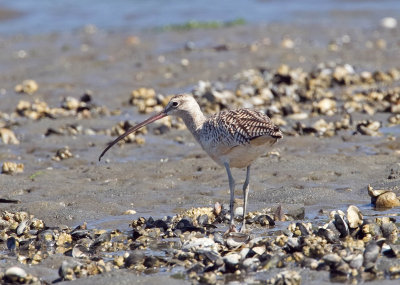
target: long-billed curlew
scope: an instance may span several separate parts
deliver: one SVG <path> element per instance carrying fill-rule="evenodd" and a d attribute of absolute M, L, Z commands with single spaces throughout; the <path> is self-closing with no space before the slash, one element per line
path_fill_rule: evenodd
<path fill-rule="evenodd" d="M 134 132 L 146 125 L 169 115 L 176 115 L 182 119 L 197 141 L 212 159 L 218 164 L 225 167 L 229 179 L 230 195 L 230 229 L 235 231 L 234 220 L 234 194 L 235 182 L 231 172 L 231 167 L 240 168 L 247 168 L 245 181 L 243 187 L 244 204 L 243 213 L 243 223 L 240 231 L 245 230 L 245 217 L 247 206 L 247 199 L 249 190 L 250 170 L 251 163 L 258 157 L 266 152 L 266 146 L 270 146 L 283 136 L 279 127 L 273 124 L 268 116 L 258 111 L 246 109 L 242 109 L 222 111 L 209 117 L 205 117 L 198 104 L 192 96 L 184 94 L 174 96 L 167 105 L 164 110 L 141 123 L 131 128 L 117 138 L 106 147 L 99 157 L 99 161 L 108 150 L 119 141 Z"/>

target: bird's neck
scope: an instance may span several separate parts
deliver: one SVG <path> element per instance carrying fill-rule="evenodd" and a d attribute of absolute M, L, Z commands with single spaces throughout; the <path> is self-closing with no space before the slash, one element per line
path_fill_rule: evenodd
<path fill-rule="evenodd" d="M 193 135 L 198 141 L 199 139 L 199 135 L 203 125 L 206 120 L 206 118 L 198 105 L 196 107 L 185 113 L 180 116 L 183 121 L 188 129 Z"/>

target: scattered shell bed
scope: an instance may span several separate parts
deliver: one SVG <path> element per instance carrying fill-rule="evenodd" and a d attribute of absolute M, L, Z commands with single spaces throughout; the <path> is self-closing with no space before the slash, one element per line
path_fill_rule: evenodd
<path fill-rule="evenodd" d="M 224 233 L 229 223 L 229 212 L 222 206 L 217 203 L 214 208 L 194 208 L 176 216 L 157 219 L 140 217 L 132 221 L 130 231 L 90 229 L 84 224 L 72 229 L 65 227 L 47 227 L 44 222 L 25 212 L 2 212 L 0 219 L 0 244 L 3 248 L 2 255 L 12 256 L 21 264 L 33 265 L 38 264 L 51 255 L 64 255 L 65 259 L 58 270 L 61 280 L 70 280 L 120 269 L 127 269 L 146 274 L 169 271 L 188 279 L 195 283 L 222 284 L 226 279 L 239 280 L 250 274 L 279 269 L 279 273 L 268 280 L 258 280 L 256 274 L 254 282 L 270 284 L 301 284 L 301 270 L 329 271 L 331 281 L 349 282 L 353 284 L 376 279 L 400 279 L 400 248 L 398 244 L 399 228 L 394 217 L 365 217 L 355 205 L 350 205 L 345 213 L 339 210 L 328 213 L 324 223 L 314 224 L 297 220 L 291 222 L 284 230 L 275 230 L 276 218 L 270 209 L 249 213 L 246 218 L 249 231 L 242 233 Z M 20 284 L 41 284 L 40 276 L 32 276 L 19 266 L 13 266 L 0 273 L 0 279 L 3 283 Z M 286 221 L 292 220 L 290 216 L 284 215 Z M 240 218 L 236 216 L 236 223 L 240 222 Z"/>
<path fill-rule="evenodd" d="M 286 65 L 280 66 L 277 70 L 257 69 L 246 70 L 236 75 L 237 86 L 235 90 L 226 89 L 222 83 L 218 82 L 199 81 L 192 92 L 206 113 L 214 113 L 227 108 L 238 108 L 242 107 L 262 109 L 277 124 L 282 128 L 287 135 L 306 135 L 310 134 L 325 137 L 337 135 L 340 130 L 349 130 L 356 134 L 375 136 L 381 136 L 379 130 L 382 126 L 383 122 L 369 120 L 353 121 L 352 113 L 364 113 L 371 116 L 378 112 L 389 113 L 391 115 L 385 125 L 394 125 L 399 124 L 400 102 L 400 87 L 394 86 L 400 79 L 400 71 L 393 68 L 386 72 L 380 71 L 371 72 L 367 71 L 356 72 L 355 68 L 349 64 L 339 65 L 330 62 L 329 64 L 321 64 L 308 73 L 300 68 L 292 69 Z M 132 91 L 129 103 L 137 107 L 138 111 L 145 114 L 160 111 L 165 107 L 171 97 L 157 94 L 155 90 L 150 88 L 140 88 Z M 313 123 L 305 124 L 306 119 L 313 121 Z M 325 117 L 316 120 L 312 118 Z"/>
<path fill-rule="evenodd" d="M 288 136 L 311 135 L 322 137 L 331 137 L 345 132 L 370 136 L 381 136 L 380 128 L 400 124 L 400 88 L 397 84 L 400 80 L 400 70 L 395 68 L 385 71 L 371 71 L 359 70 L 349 64 L 321 63 L 310 71 L 305 71 L 300 68 L 291 68 L 285 64 L 274 70 L 264 68 L 244 70 L 235 76 L 236 86 L 232 91 L 219 82 L 199 81 L 192 91 L 205 113 L 210 114 L 228 108 L 254 108 L 264 111 Z M 38 120 L 45 117 L 54 118 L 74 116 L 78 119 L 84 119 L 121 114 L 120 110 L 110 110 L 93 102 L 93 92 L 88 90 L 79 99 L 69 96 L 62 99 L 59 107 L 50 107 L 47 103 L 36 98 L 29 100 L 20 100 L 12 114 L 0 113 L 0 139 L 5 144 L 20 144 L 19 140 L 12 130 L 19 123 L 18 119 L 24 117 L 33 120 Z M 172 95 L 159 94 L 153 88 L 140 88 L 132 91 L 128 102 L 137 108 L 139 113 L 147 114 L 161 111 L 167 104 Z M 135 122 L 123 121 L 107 129 L 97 129 L 85 128 L 78 123 L 56 128 L 49 128 L 44 135 L 88 135 L 103 134 L 111 136 L 119 135 Z M 168 132 L 171 128 L 185 129 L 183 122 L 176 118 L 166 117 L 159 121 L 151 128 L 153 134 L 159 135 Z M 37 83 L 32 80 L 26 80 L 15 88 L 16 92 L 31 94 L 39 92 Z M 357 121 L 353 118 L 355 114 L 364 114 L 371 116 L 378 112 L 388 114 L 386 122 L 367 119 Z M 145 144 L 146 129 L 141 133 L 130 135 L 124 142 L 139 144 Z"/>
<path fill-rule="evenodd" d="M 26 117 L 33 120 L 38 120 L 45 117 L 52 118 L 54 119 L 60 117 L 72 116 L 76 116 L 79 118 L 90 118 L 95 116 L 106 115 L 110 113 L 107 108 L 98 106 L 92 102 L 92 94 L 90 90 L 85 93 L 79 99 L 72 97 L 66 97 L 62 99 L 61 106 L 53 108 L 49 107 L 47 103 L 38 99 L 33 100 L 33 102 L 28 101 L 24 100 L 20 100 L 16 108 L 15 113 L 11 114 L 11 117 L 15 117 L 18 116 L 22 117 Z"/>

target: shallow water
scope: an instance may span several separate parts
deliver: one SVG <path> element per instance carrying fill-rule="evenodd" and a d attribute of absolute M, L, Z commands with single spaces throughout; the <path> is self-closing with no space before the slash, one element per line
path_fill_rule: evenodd
<path fill-rule="evenodd" d="M 272 22 L 285 23 L 311 23 L 317 21 L 321 24 L 326 25 L 333 23 L 342 25 L 349 24 L 360 26 L 376 25 L 380 18 L 387 16 L 395 16 L 399 14 L 400 8 L 398 1 L 394 0 L 371 1 L 367 0 L 362 1 L 310 0 L 297 1 L 293 0 L 276 0 L 264 1 L 260 0 L 218 1 L 207 0 L 197 1 L 189 1 L 181 0 L 169 1 L 167 6 L 163 0 L 142 1 L 138 0 L 98 1 L 94 0 L 78 1 L 56 1 L 46 0 L 40 1 L 21 0 L 15 1 L 1 2 L 3 7 L 21 12 L 21 16 L 0 23 L 0 33 L 7 34 L 23 33 L 30 34 L 69 31 L 91 24 L 105 30 L 134 31 L 185 23 L 192 20 L 201 21 L 230 21 L 240 18 L 250 23 L 267 24 Z"/>

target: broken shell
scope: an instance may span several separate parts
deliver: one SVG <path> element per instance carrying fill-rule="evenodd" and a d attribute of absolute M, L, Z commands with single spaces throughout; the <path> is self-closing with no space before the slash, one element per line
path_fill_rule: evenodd
<path fill-rule="evenodd" d="M 182 246 L 182 250 L 188 250 L 195 251 L 199 249 L 209 248 L 213 248 L 215 245 L 215 244 L 214 240 L 206 237 L 202 238 L 195 238 L 191 240 L 184 242 L 184 244 Z"/>
<path fill-rule="evenodd" d="M 10 174 L 21 173 L 24 171 L 24 166 L 22 163 L 10 162 L 4 162 L 2 166 L 2 173 L 6 174 Z"/>
<path fill-rule="evenodd" d="M 372 189 L 374 188 L 370 185 L 368 185 L 368 193 L 370 197 L 375 198 L 382 194 L 383 194 L 389 191 L 390 190 L 378 190 Z"/>
<path fill-rule="evenodd" d="M 6 144 L 18 144 L 20 143 L 18 139 L 16 137 L 14 133 L 14 132 L 9 129 L 5 128 L 0 128 L 0 137 L 3 143 Z"/>
<path fill-rule="evenodd" d="M 33 218 L 31 221 L 31 228 L 35 229 L 36 230 L 40 230 L 44 228 L 44 223 L 43 221 L 36 218 Z"/>
<path fill-rule="evenodd" d="M 317 110 L 319 113 L 328 115 L 330 116 L 334 114 L 336 110 L 336 103 L 334 100 L 327 98 L 325 98 L 318 102 L 319 103 L 314 104 L 314 106 Z"/>
<path fill-rule="evenodd" d="M 349 235 L 349 228 L 346 221 L 345 221 L 343 216 L 338 214 L 335 214 L 334 219 L 334 224 L 336 228 L 337 228 L 340 233 L 340 237 L 343 238 Z"/>
<path fill-rule="evenodd" d="M 270 279 L 266 281 L 266 284 L 283 284 L 300 285 L 301 283 L 301 275 L 296 271 L 292 271 L 286 270 L 277 274 L 277 275 Z"/>
<path fill-rule="evenodd" d="M 144 260 L 145 257 L 143 252 L 136 250 L 132 252 L 127 256 L 125 258 L 125 267 L 129 268 L 130 267 L 136 265 Z"/>
<path fill-rule="evenodd" d="M 30 95 L 34 93 L 38 90 L 39 87 L 35 80 L 27 79 L 29 80 L 25 80 L 20 84 L 16 85 L 14 89 L 16 93 L 25 93 Z"/>
<path fill-rule="evenodd" d="M 372 186 L 368 185 L 368 194 L 369 194 L 371 198 L 371 203 L 376 206 L 374 207 L 381 208 L 390 208 L 400 206 L 400 202 L 395 193 L 389 190 L 384 189 L 376 190 L 373 189 Z"/>
<path fill-rule="evenodd" d="M 242 268 L 247 272 L 252 272 L 257 271 L 258 268 L 260 264 L 260 260 L 257 258 L 247 258 L 242 262 L 241 267 Z"/>
<path fill-rule="evenodd" d="M 378 196 L 375 203 L 376 208 L 389 208 L 396 207 L 400 206 L 400 202 L 395 193 L 390 191 Z"/>
<path fill-rule="evenodd" d="M 214 242 L 218 243 L 222 245 L 225 243 L 223 236 L 219 233 L 217 231 L 214 235 Z"/>
<path fill-rule="evenodd" d="M 68 146 L 61 149 L 58 149 L 55 155 L 55 156 L 52 157 L 53 160 L 58 161 L 66 159 L 73 157 L 72 153 L 70 151 Z"/>
<path fill-rule="evenodd" d="M 64 260 L 61 265 L 58 272 L 60 277 L 65 280 L 72 280 L 76 279 L 75 273 L 76 269 L 81 267 L 82 265 L 81 263 L 72 259 L 68 259 L 70 260 Z"/>
<path fill-rule="evenodd" d="M 200 276 L 200 278 L 199 280 L 200 284 L 216 284 L 217 282 L 217 277 L 216 273 L 212 272 L 205 272 L 204 275 Z"/>
<path fill-rule="evenodd" d="M 359 133 L 363 135 L 376 136 L 380 136 L 381 134 L 379 131 L 380 126 L 381 128 L 381 123 L 377 121 L 373 121 L 368 120 L 360 122 L 356 126 L 356 128 Z"/>
<path fill-rule="evenodd" d="M 56 244 L 58 246 L 62 246 L 67 243 L 71 243 L 72 241 L 72 236 L 69 234 L 65 233 L 61 233 L 58 237 Z"/>
<path fill-rule="evenodd" d="M 391 267 L 390 265 L 388 272 L 391 277 L 391 279 L 398 279 L 400 275 L 400 266 L 398 265 L 392 265 Z"/>
<path fill-rule="evenodd" d="M 326 239 L 329 243 L 335 243 L 339 242 L 339 238 L 340 234 L 336 229 L 336 231 L 330 230 L 332 229 L 319 228 L 317 234 L 317 235 L 322 237 Z"/>
<path fill-rule="evenodd" d="M 342 261 L 341 257 L 337 254 L 335 253 L 331 253 L 333 254 L 328 254 L 324 256 L 322 258 L 325 263 L 331 267 L 335 267 L 337 265 Z"/>
<path fill-rule="evenodd" d="M 208 216 L 207 214 L 203 214 L 203 215 L 198 216 L 197 221 L 200 226 L 204 226 L 204 225 L 208 224 L 209 220 Z"/>
<path fill-rule="evenodd" d="M 30 221 L 31 220 L 27 219 L 23 221 L 19 224 L 19 225 L 16 231 L 18 236 L 22 235 L 25 231 L 26 230 L 28 229 L 29 231 Z"/>
<path fill-rule="evenodd" d="M 227 255 L 223 257 L 223 261 L 225 262 L 226 268 L 228 271 L 233 272 L 236 270 L 239 263 L 241 259 L 241 258 L 240 254 L 236 253 L 230 253 L 232 254 L 227 254 Z"/>
<path fill-rule="evenodd" d="M 396 225 L 392 222 L 386 222 L 381 225 L 382 234 L 384 238 L 386 238 L 389 242 L 394 243 L 397 241 L 398 237 L 398 230 Z"/>
<path fill-rule="evenodd" d="M 348 207 L 347 212 L 347 218 L 349 223 L 349 227 L 353 229 L 356 228 L 358 228 L 361 224 L 362 226 L 363 220 L 362 222 L 363 217 L 362 213 L 360 211 L 356 206 L 352 205 Z"/>
<path fill-rule="evenodd" d="M 77 99 L 73 97 L 65 97 L 62 102 L 61 105 L 62 108 L 69 110 L 77 110 L 80 106 L 80 101 Z"/>
<path fill-rule="evenodd" d="M 377 260 L 378 256 L 380 252 L 380 248 L 376 242 L 374 241 L 370 241 L 366 246 L 363 254 L 364 260 L 363 264 L 367 271 L 374 267 Z"/>
<path fill-rule="evenodd" d="M 358 254 L 356 255 L 350 255 L 347 259 L 346 261 L 349 260 L 349 264 L 351 268 L 358 269 L 360 269 L 363 264 L 364 260 L 364 258 L 362 254 Z"/>
<path fill-rule="evenodd" d="M 25 270 L 19 267 L 15 266 L 14 266 L 7 269 L 4 276 L 5 276 L 6 281 L 8 281 L 14 283 L 24 283 L 24 280 L 28 275 Z"/>
<path fill-rule="evenodd" d="M 87 248 L 84 246 L 80 244 L 77 244 L 73 247 L 72 252 L 72 257 L 77 258 L 84 258 L 89 256 L 89 252 Z"/>
<path fill-rule="evenodd" d="M 241 233 L 237 233 L 233 232 L 232 233 L 231 232 L 226 240 L 226 243 L 229 249 L 230 248 L 237 248 L 248 242 L 250 239 L 249 235 Z"/>
<path fill-rule="evenodd" d="M 38 236 L 38 239 L 48 246 L 54 246 L 55 244 L 54 236 L 54 232 L 51 230 L 45 230 L 41 232 L 40 232 Z"/>
<path fill-rule="evenodd" d="M 136 211 L 132 209 L 129 209 L 127 210 L 122 214 L 127 215 L 133 215 L 137 213 Z"/>
<path fill-rule="evenodd" d="M 7 248 L 11 251 L 15 250 L 16 246 L 16 239 L 13 237 L 9 237 L 7 240 L 6 245 L 7 243 Z"/>

